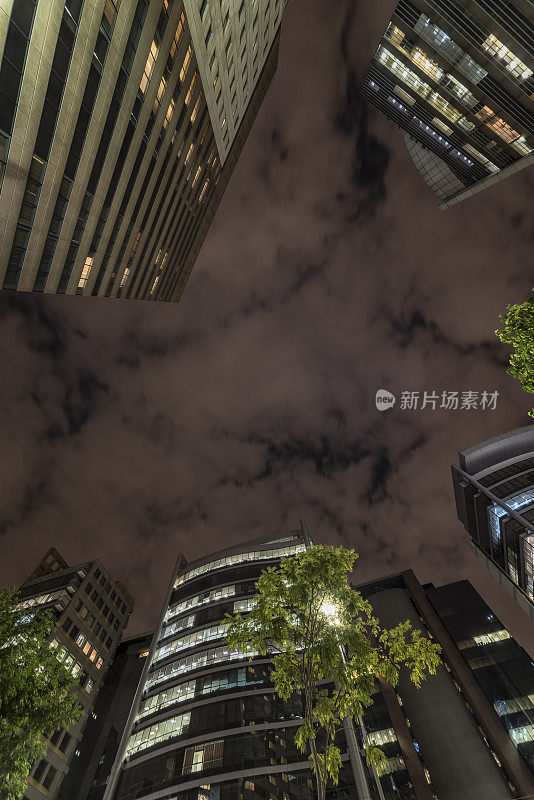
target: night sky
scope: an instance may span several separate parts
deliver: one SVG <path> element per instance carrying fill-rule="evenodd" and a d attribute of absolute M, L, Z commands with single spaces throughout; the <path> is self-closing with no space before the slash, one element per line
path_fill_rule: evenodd
<path fill-rule="evenodd" d="M 398 128 L 358 98 L 360 84 L 395 3 L 346 0 L 291 0 L 283 20 L 279 67 L 179 305 L 5 292 L 0 297 L 1 434 L 2 450 L 0 583 L 18 583 L 52 544 L 73 564 L 96 558 L 130 589 L 137 603 L 127 634 L 153 627 L 178 552 L 191 559 L 244 540 L 296 528 L 302 516 L 316 542 L 352 546 L 361 554 L 356 579 L 363 581 L 412 567 L 421 581 L 439 583 L 469 577 L 520 641 L 534 650 L 529 620 L 476 561 L 455 511 L 450 470 L 459 450 L 496 434 L 527 424 L 532 399 L 505 371 L 509 351 L 492 334 L 507 303 L 526 300 L 532 284 L 534 170 L 526 170 L 444 213 L 414 168 Z M 497 410 L 402 410 L 376 411 L 374 394 L 379 387 L 393 391 L 499 391 Z"/>

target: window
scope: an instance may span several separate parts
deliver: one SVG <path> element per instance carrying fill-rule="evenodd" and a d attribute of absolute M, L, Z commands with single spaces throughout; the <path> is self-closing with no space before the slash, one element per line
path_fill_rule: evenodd
<path fill-rule="evenodd" d="M 187 93 L 185 99 L 185 106 L 189 105 L 196 80 L 196 71 L 193 76 Z"/>
<path fill-rule="evenodd" d="M 126 750 L 126 756 L 130 756 L 159 742 L 179 736 L 183 733 L 187 732 L 190 721 L 190 712 L 172 717 L 171 718 L 147 727 L 138 732 L 132 734 Z"/>
<path fill-rule="evenodd" d="M 260 551 L 249 551 L 229 556 L 204 564 L 185 573 L 177 578 L 175 584 L 175 588 L 184 582 L 207 572 L 227 566 L 248 561 L 265 560 L 290 556 L 303 552 L 307 549 L 303 543 L 292 546 Z"/>
<path fill-rule="evenodd" d="M 502 61 L 506 69 L 510 72 L 517 78 L 522 81 L 528 79 L 533 75 L 533 71 L 527 67 L 527 65 L 514 55 L 511 50 L 491 33 L 482 44 L 482 48 L 492 56 L 497 59 Z"/>
<path fill-rule="evenodd" d="M 165 129 L 170 121 L 172 117 L 174 111 L 175 103 L 172 97 L 163 123 L 163 128 Z"/>
<path fill-rule="evenodd" d="M 189 774 L 191 773 L 222 766 L 223 760 L 223 749 L 224 743 L 222 739 L 217 741 L 208 743 L 203 745 L 187 748 L 184 757 L 183 774 Z"/>
<path fill-rule="evenodd" d="M 50 766 L 46 775 L 42 783 L 43 787 L 48 790 L 50 787 L 58 771 L 52 766 Z"/>
<path fill-rule="evenodd" d="M 78 288 L 81 289 L 85 288 L 92 268 L 93 262 L 93 256 L 88 256 L 85 261 L 78 283 Z"/>
<path fill-rule="evenodd" d="M 191 45 L 190 45 L 185 55 L 182 67 L 180 71 L 180 81 L 183 82 L 187 73 L 191 59 L 192 51 Z"/>
<path fill-rule="evenodd" d="M 155 62 L 157 58 L 159 50 L 159 46 L 155 39 L 152 43 L 148 56 L 143 76 L 142 76 L 140 85 L 140 89 L 143 93 L 145 92 L 151 77 Z"/>

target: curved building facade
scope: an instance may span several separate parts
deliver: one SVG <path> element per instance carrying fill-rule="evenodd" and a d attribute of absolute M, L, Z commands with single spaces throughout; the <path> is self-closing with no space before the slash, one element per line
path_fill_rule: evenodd
<path fill-rule="evenodd" d="M 316 793 L 308 759 L 294 745 L 294 734 L 301 723 L 302 705 L 298 694 L 285 703 L 277 697 L 270 679 L 270 659 L 251 654 L 252 660 L 224 645 L 225 624 L 221 621 L 226 613 L 246 612 L 254 598 L 256 580 L 264 569 L 305 550 L 310 540 L 304 527 L 300 530 L 230 548 L 188 564 L 181 556 L 169 587 L 159 625 L 105 797 L 117 800 L 298 800 L 313 800 Z M 378 688 L 376 702 L 365 721 L 367 734 L 373 743 L 383 745 L 388 759 L 386 771 L 377 789 L 378 776 L 367 774 L 372 800 L 432 800 L 433 795 L 415 793 L 386 707 Z M 338 786 L 329 790 L 329 800 L 348 800 L 355 797 L 355 783 L 344 736 L 339 737 L 343 763 Z"/>
<path fill-rule="evenodd" d="M 0 287 L 7 289 L 154 300 L 178 301 L 277 65 L 279 30 L 286 0 L 81 0 L 0 0 Z"/>
<path fill-rule="evenodd" d="M 459 466 L 451 465 L 458 517 L 471 537 L 471 547 L 477 556 L 534 621 L 534 426 L 530 425 L 486 440 L 459 453 Z"/>

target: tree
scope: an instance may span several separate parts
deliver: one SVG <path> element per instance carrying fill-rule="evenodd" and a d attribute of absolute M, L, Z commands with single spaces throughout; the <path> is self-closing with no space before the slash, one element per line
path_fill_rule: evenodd
<path fill-rule="evenodd" d="M 499 317 L 504 324 L 504 328 L 494 332 L 502 342 L 512 345 L 514 352 L 510 355 L 508 373 L 519 380 L 524 390 L 534 394 L 534 288 L 531 296 L 526 302 L 507 306 L 506 313 Z M 529 416 L 534 418 L 534 408 L 529 411 Z"/>
<path fill-rule="evenodd" d="M 0 797 L 15 800 L 22 797 L 27 785 L 27 778 L 34 762 L 45 754 L 47 747 L 45 737 L 49 737 L 56 731 L 77 721 L 82 712 L 76 693 L 77 677 L 58 661 L 55 649 L 47 641 L 55 626 L 53 615 L 18 606 L 15 588 L 0 589 Z"/>
<path fill-rule="evenodd" d="M 381 675 L 394 685 L 398 683 L 401 666 L 407 668 L 414 683 L 418 687 L 427 673 L 434 673 L 439 662 L 439 647 L 405 621 L 391 629 L 382 629 L 373 614 L 371 604 L 347 583 L 358 555 L 354 551 L 339 547 L 312 546 L 296 557 L 283 559 L 278 567 L 267 568 L 256 583 L 257 593 L 250 613 L 226 617 L 228 644 L 244 652 L 272 656 L 273 667 L 271 675 L 277 694 L 286 701 L 295 691 L 303 696 L 303 722 L 296 732 L 295 741 L 300 752 L 307 752 L 315 775 L 319 800 L 324 800 L 329 779 L 336 785 L 341 764 L 341 753 L 334 740 L 347 714 L 359 720 L 365 708 L 371 705 L 376 678 Z M 384 759 L 382 751 L 366 743 L 367 762 L 379 766 Z"/>

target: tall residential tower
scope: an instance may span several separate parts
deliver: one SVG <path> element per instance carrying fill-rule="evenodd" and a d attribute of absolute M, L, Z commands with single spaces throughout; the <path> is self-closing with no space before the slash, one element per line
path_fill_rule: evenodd
<path fill-rule="evenodd" d="M 534 6 L 528 0 L 400 0 L 376 51 L 361 94 L 401 128 L 414 165 L 430 188 L 438 195 L 443 209 L 534 163 Z"/>
<path fill-rule="evenodd" d="M 0 0 L 0 284 L 4 289 L 174 301 L 179 300 L 215 212 L 277 66 L 279 32 L 285 0 Z"/>

